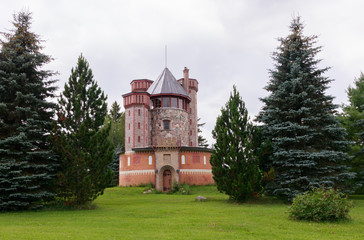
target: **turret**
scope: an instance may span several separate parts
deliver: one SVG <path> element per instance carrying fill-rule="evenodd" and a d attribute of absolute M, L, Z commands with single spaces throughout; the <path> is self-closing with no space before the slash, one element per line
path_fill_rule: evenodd
<path fill-rule="evenodd" d="M 153 147 L 169 147 L 188 146 L 189 140 L 188 132 L 189 128 L 188 123 L 189 119 L 188 112 L 190 98 L 185 90 L 177 81 L 167 67 L 165 68 L 162 73 L 154 83 L 150 87 L 147 92 L 150 94 L 151 122 L 151 135 Z"/>
<path fill-rule="evenodd" d="M 149 114 L 150 106 L 150 99 L 149 94 L 145 91 L 152 85 L 153 81 L 146 79 L 142 79 L 138 80 L 133 80 L 131 83 L 132 92 L 123 95 L 123 99 L 126 117 L 125 120 L 125 151 L 127 152 L 132 150 L 132 148 L 149 146 L 151 145 L 150 136 L 150 112 Z"/>

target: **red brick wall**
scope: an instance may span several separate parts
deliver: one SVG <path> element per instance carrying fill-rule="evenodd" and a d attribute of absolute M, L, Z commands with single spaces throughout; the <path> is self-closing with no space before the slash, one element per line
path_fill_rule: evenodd
<path fill-rule="evenodd" d="M 150 169 L 155 169 L 155 157 L 154 152 L 148 152 L 138 153 L 132 152 L 129 154 L 124 154 L 120 155 L 120 161 L 119 165 L 120 171 L 145 170 Z M 153 157 L 152 158 L 152 165 L 149 165 L 149 156 Z M 130 166 L 128 166 L 128 157 L 130 157 Z"/>
<path fill-rule="evenodd" d="M 154 152 L 141 152 L 143 153 L 130 152 L 132 153 L 120 155 L 120 164 L 119 185 L 124 186 L 137 185 L 151 183 L 156 184 L 155 170 L 156 168 L 156 161 Z M 215 184 L 212 177 L 210 159 L 211 153 L 207 152 L 187 151 L 180 152 L 178 157 L 180 173 L 179 174 L 179 182 L 191 185 L 198 185 Z M 182 155 L 185 155 L 185 164 L 182 164 Z M 149 156 L 152 156 L 152 165 L 149 165 Z M 130 157 L 130 166 L 128 166 L 128 157 Z M 204 157 L 206 157 L 206 164 L 204 164 Z"/>
<path fill-rule="evenodd" d="M 189 185 L 203 185 L 214 184 L 214 181 L 212 177 L 213 176 L 212 173 L 205 173 L 191 172 L 183 173 L 181 172 L 179 176 L 180 178 L 180 183 L 185 183 Z"/>
<path fill-rule="evenodd" d="M 210 159 L 211 153 L 207 152 L 193 152 L 187 151 L 189 152 L 180 152 L 179 157 L 179 163 L 180 169 L 211 169 Z M 182 155 L 186 156 L 185 157 L 185 164 L 182 164 Z M 204 164 L 204 155 L 206 158 L 206 164 Z"/>
<path fill-rule="evenodd" d="M 133 186 L 142 184 L 153 183 L 155 186 L 155 159 L 154 152 L 147 152 L 139 153 L 133 152 L 129 154 L 124 154 L 120 155 L 120 159 L 119 168 L 120 169 L 119 176 L 119 186 Z M 152 158 L 152 163 L 153 164 L 149 165 L 149 156 L 153 157 Z M 128 156 L 130 159 L 130 166 L 128 166 Z"/>
<path fill-rule="evenodd" d="M 209 161 L 210 159 L 211 153 L 207 152 L 187 151 L 185 152 L 180 152 L 179 156 L 180 176 L 179 174 L 180 179 L 180 183 L 185 183 L 191 185 L 201 185 L 214 184 L 213 175 L 209 170 L 211 170 L 211 165 Z M 185 157 L 185 164 L 182 164 L 182 158 L 183 154 Z M 206 164 L 204 164 L 204 157 L 206 157 Z"/>
<path fill-rule="evenodd" d="M 119 186 L 134 186 L 142 184 L 146 184 L 151 183 L 155 185 L 155 173 L 150 173 L 142 174 L 133 173 L 129 174 L 120 174 L 119 177 Z"/>

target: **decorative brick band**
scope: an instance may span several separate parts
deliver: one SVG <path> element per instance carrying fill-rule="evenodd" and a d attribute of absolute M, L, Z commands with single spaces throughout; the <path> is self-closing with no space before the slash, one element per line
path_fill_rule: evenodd
<path fill-rule="evenodd" d="M 212 170 L 208 169 L 180 169 L 180 172 L 183 173 L 212 173 Z"/>
<path fill-rule="evenodd" d="M 150 174 L 154 174 L 155 172 L 155 170 L 151 169 L 153 170 L 138 170 L 124 171 L 120 171 L 120 175 L 127 175 L 131 174 L 138 175 Z"/>

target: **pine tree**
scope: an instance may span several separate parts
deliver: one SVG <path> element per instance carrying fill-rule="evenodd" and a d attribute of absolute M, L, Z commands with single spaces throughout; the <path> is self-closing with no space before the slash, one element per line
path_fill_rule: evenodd
<path fill-rule="evenodd" d="M 39 208 L 54 197 L 54 193 L 52 184 L 56 178 L 57 162 L 47 138 L 52 128 L 52 118 L 54 114 L 55 104 L 49 101 L 56 89 L 53 85 L 55 81 L 50 79 L 55 73 L 51 71 L 41 69 L 51 61 L 51 57 L 42 53 L 41 41 L 38 35 L 30 31 L 32 17 L 30 12 L 21 12 L 14 15 L 13 24 L 15 28 L 11 33 L 3 33 L 5 40 L 1 40 L 0 65 L 0 211 L 7 210 L 22 210 Z"/>
<path fill-rule="evenodd" d="M 109 165 L 112 160 L 113 149 L 108 139 L 109 135 L 110 126 L 103 127 L 104 120 L 107 113 L 106 97 L 94 79 L 93 75 L 88 63 L 82 55 L 78 59 L 78 63 L 76 68 L 71 70 L 71 75 L 68 80 L 60 97 L 57 115 L 57 125 L 55 128 L 53 136 L 55 148 L 61 159 L 61 171 L 59 174 L 59 197 L 63 198 L 68 204 L 77 205 L 81 205 L 91 201 L 101 194 L 111 181 L 112 175 Z"/>
<path fill-rule="evenodd" d="M 125 116 L 124 112 L 120 112 L 120 107 L 116 101 L 112 104 L 109 115 L 105 118 L 105 126 L 110 124 L 111 126 L 109 135 L 109 139 L 114 148 L 113 159 L 110 165 L 110 167 L 114 174 L 113 179 L 110 186 L 117 186 L 119 182 L 119 154 L 124 152 L 125 147 L 124 143 L 125 135 Z"/>
<path fill-rule="evenodd" d="M 219 191 L 227 194 L 232 199 L 236 201 L 244 201 L 248 198 L 253 197 L 255 193 L 261 192 L 261 183 L 262 175 L 258 165 L 259 161 L 254 154 L 253 143 L 253 136 L 254 128 L 248 119 L 248 112 L 239 94 L 234 86 L 233 92 L 230 97 L 224 108 L 221 109 L 221 115 L 218 116 L 215 127 L 212 133 L 216 141 L 210 161 L 212 168 L 213 178 Z"/>
<path fill-rule="evenodd" d="M 208 147 L 208 143 L 205 137 L 204 138 L 202 134 L 201 134 L 202 132 L 201 127 L 202 127 L 207 123 L 200 123 L 198 122 L 202 119 L 198 118 L 197 120 L 198 124 L 197 122 L 198 136 L 198 146 L 201 147 L 207 148 Z"/>
<path fill-rule="evenodd" d="M 354 81 L 356 87 L 348 87 L 347 93 L 349 100 L 350 104 L 346 106 L 343 106 L 343 113 L 339 115 L 339 119 L 348 132 L 348 139 L 354 143 L 350 146 L 350 150 L 349 154 L 353 157 L 348 164 L 351 170 L 357 174 L 355 178 L 351 183 L 360 187 L 357 192 L 360 193 L 364 193 L 364 127 L 364 76 L 362 72 L 360 77 Z"/>
<path fill-rule="evenodd" d="M 314 58 L 321 51 L 321 47 L 315 47 L 316 36 L 304 36 L 302 24 L 299 17 L 292 20 L 290 28 L 291 33 L 285 38 L 279 38 L 280 44 L 273 56 L 275 63 L 275 68 L 270 71 L 270 81 L 265 89 L 270 92 L 269 96 L 262 99 L 264 106 L 258 117 L 259 121 L 263 123 L 264 135 L 271 141 L 273 154 L 270 159 L 275 171 L 274 184 L 270 186 L 273 194 L 289 200 L 294 196 L 316 187 L 333 187 L 346 190 L 345 181 L 352 177 L 343 163 L 348 160 L 347 149 L 348 143 L 345 139 L 345 130 L 339 126 L 337 119 L 333 116 L 336 106 L 332 103 L 333 97 L 324 94 L 331 80 L 323 75 L 329 68 L 318 69 L 317 65 L 321 61 Z"/>

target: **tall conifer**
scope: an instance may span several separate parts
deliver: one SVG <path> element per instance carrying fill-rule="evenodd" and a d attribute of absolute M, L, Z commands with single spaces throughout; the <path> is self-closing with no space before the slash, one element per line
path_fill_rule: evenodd
<path fill-rule="evenodd" d="M 364 193 L 364 74 L 361 73 L 360 77 L 354 81 L 355 85 L 356 86 L 348 88 L 347 93 L 349 100 L 349 105 L 343 106 L 343 113 L 339 115 L 339 119 L 348 132 L 348 139 L 352 142 L 349 154 L 353 157 L 348 164 L 351 170 L 357 174 L 353 180 L 353 184 L 360 187 L 357 191 L 360 193 Z"/>
<path fill-rule="evenodd" d="M 51 61 L 51 57 L 42 53 L 41 41 L 38 35 L 30 31 L 32 14 L 24 11 L 14 15 L 13 24 L 15 28 L 11 33 L 4 33 L 5 40 L 1 40 L 0 65 L 0 210 L 17 210 L 32 209 L 40 207 L 54 196 L 52 185 L 56 176 L 57 163 L 47 138 L 52 128 L 52 118 L 54 114 L 55 104 L 49 101 L 55 91 L 54 80 L 50 80 L 54 72 L 41 69 Z"/>
<path fill-rule="evenodd" d="M 259 166 L 259 162 L 254 153 L 253 144 L 254 126 L 249 122 L 247 109 L 234 85 L 233 92 L 230 97 L 224 108 L 221 109 L 221 115 L 218 116 L 215 127 L 212 133 L 216 141 L 210 161 L 212 168 L 213 178 L 219 191 L 227 194 L 232 199 L 236 201 L 244 201 L 248 198 L 253 197 L 255 193 L 261 192 L 261 183 L 262 175 Z"/>
<path fill-rule="evenodd" d="M 258 117 L 259 121 L 263 123 L 264 135 L 271 141 L 273 153 L 270 158 L 276 174 L 271 190 L 273 194 L 280 196 L 289 200 L 294 196 L 315 187 L 333 187 L 346 190 L 345 181 L 354 175 L 347 173 L 347 169 L 343 163 L 348 160 L 347 149 L 348 143 L 345 139 L 345 130 L 341 128 L 333 114 L 337 106 L 332 103 L 333 97 L 324 94 L 331 80 L 323 75 L 329 68 L 318 69 L 317 65 L 320 61 L 315 58 L 322 48 L 315 46 L 317 36 L 303 36 L 304 27 L 299 17 L 292 20 L 290 27 L 290 33 L 287 37 L 279 39 L 280 44 L 273 56 L 275 63 L 274 69 L 270 71 L 270 81 L 265 89 L 270 92 L 269 96 L 262 99 L 264 106 Z"/>
<path fill-rule="evenodd" d="M 93 200 L 102 193 L 111 181 L 112 175 L 109 165 L 112 160 L 113 149 L 108 139 L 110 126 L 102 127 L 107 113 L 106 97 L 94 79 L 92 72 L 86 59 L 81 55 L 78 59 L 77 67 L 71 70 L 71 75 L 62 92 L 59 102 L 57 125 L 53 137 L 56 150 L 60 156 L 61 160 L 61 171 L 59 175 L 59 196 L 70 204 L 81 205 Z"/>

